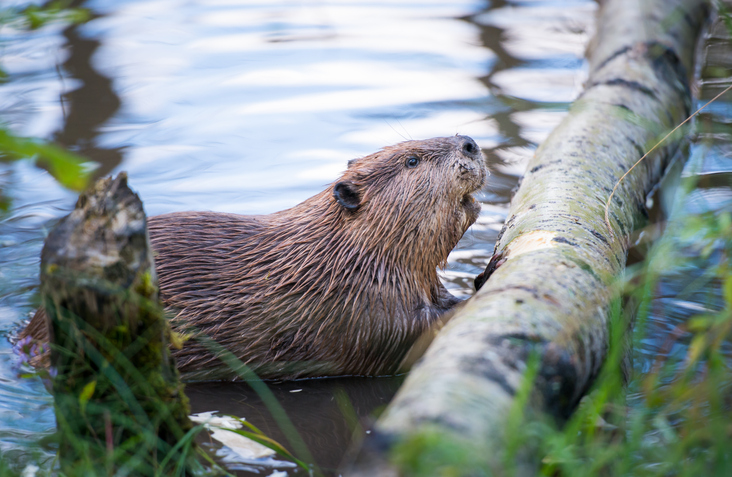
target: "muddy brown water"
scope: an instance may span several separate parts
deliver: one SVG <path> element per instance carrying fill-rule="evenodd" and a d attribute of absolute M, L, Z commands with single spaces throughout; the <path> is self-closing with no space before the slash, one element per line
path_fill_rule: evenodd
<path fill-rule="evenodd" d="M 592 32 L 596 3 L 588 0 L 457 1 L 249 2 L 234 0 L 91 0 L 79 3 L 92 11 L 93 19 L 84 25 L 51 24 L 35 32 L 19 32 L 10 25 L 0 27 L 1 64 L 10 76 L 0 87 L 0 120 L 16 134 L 52 139 L 98 162 L 100 175 L 126 170 L 149 215 L 181 210 L 211 210 L 251 214 L 273 212 L 293 205 L 323 189 L 351 159 L 404 139 L 463 134 L 472 136 L 483 149 L 493 170 L 488 186 L 477 195 L 484 206 L 479 220 L 458 245 L 441 275 L 447 287 L 462 298 L 472 295 L 472 279 L 485 267 L 505 217 L 510 196 L 535 148 L 563 117 L 585 79 L 584 47 Z M 45 171 L 26 161 L 0 165 L 0 198 L 8 207 L 0 213 L 0 328 L 10 337 L 38 304 L 38 255 L 49 227 L 72 208 L 76 195 L 61 188 Z M 327 470 L 338 466 L 359 424 L 366 427 L 394 394 L 402 377 L 310 380 L 269 385 L 319 464 Z M 51 398 L 37 379 L 22 379 L 9 340 L 0 341 L 0 453 L 17 467 L 50 465 L 54 450 L 36 443 L 55 427 Z M 721 212 L 732 206 L 732 149 L 729 131 L 732 114 L 729 101 L 720 101 L 704 115 L 684 173 L 703 177 L 685 207 Z M 677 294 L 700 268 L 670 274 L 661 286 L 648 333 L 637 350 L 636 368 L 642 372 L 662 349 L 665 336 L 703 304 L 702 297 Z M 201 383 L 187 387 L 194 412 L 215 411 L 244 417 L 283 444 L 289 441 L 256 394 L 247 384 Z M 718 27 L 706 41 L 707 62 L 697 86 L 701 101 L 710 98 L 730 81 L 729 42 Z M 281 462 L 248 462 L 218 450 L 228 467 L 244 475 L 295 475 L 297 471 Z"/>

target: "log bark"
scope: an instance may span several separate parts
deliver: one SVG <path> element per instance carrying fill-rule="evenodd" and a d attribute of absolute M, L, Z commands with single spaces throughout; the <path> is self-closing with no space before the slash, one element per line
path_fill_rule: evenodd
<path fill-rule="evenodd" d="M 690 83 L 697 40 L 708 13 L 705 0 L 605 0 L 600 7 L 597 33 L 589 52 L 590 75 L 584 92 L 571 107 L 568 115 L 536 152 L 512 201 L 508 217 L 497 242 L 493 259 L 476 284 L 480 289 L 442 329 L 367 438 L 366 448 L 347 475 L 398 475 L 401 471 L 385 458 L 398 445 L 411 442 L 411 460 L 443 464 L 441 451 L 452 441 L 463 454 L 461 472 L 470 475 L 476 466 L 501 475 L 504 428 L 511 408 L 522 383 L 530 356 L 538 356 L 538 368 L 532 396 L 532 408 L 561 421 L 569 416 L 593 382 L 603 364 L 608 348 L 612 285 L 624 269 L 630 233 L 646 219 L 645 199 L 682 143 L 681 137 L 671 137 L 622 182 L 610 206 L 611 234 L 604 222 L 604 204 L 618 179 L 662 136 L 690 115 Z"/>
<path fill-rule="evenodd" d="M 102 179 L 89 191 L 80 196 L 75 209 L 55 226 L 45 242 L 41 259 L 41 289 L 50 338 L 52 387 L 58 428 L 60 470 L 66 475 L 112 474 L 118 472 L 139 475 L 166 475 L 178 465 L 190 462 L 181 449 L 172 449 L 192 427 L 188 417 L 188 404 L 173 361 L 168 350 L 168 341 L 172 336 L 158 299 L 157 280 L 141 201 L 127 186 L 126 174 L 122 173 L 115 178 Z"/>

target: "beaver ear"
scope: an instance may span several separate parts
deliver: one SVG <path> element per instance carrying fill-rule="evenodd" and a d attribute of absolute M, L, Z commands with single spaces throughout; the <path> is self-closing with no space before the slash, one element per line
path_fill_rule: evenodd
<path fill-rule="evenodd" d="M 356 210 L 361 204 L 361 200 L 360 195 L 355 185 L 349 181 L 342 181 L 335 184 L 333 194 L 336 201 L 342 206 L 350 210 Z"/>

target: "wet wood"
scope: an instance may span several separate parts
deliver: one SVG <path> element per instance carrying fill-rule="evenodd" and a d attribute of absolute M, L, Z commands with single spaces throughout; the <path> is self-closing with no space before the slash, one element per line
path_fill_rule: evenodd
<path fill-rule="evenodd" d="M 691 114 L 690 79 L 697 40 L 708 9 L 704 0 L 606 0 L 600 8 L 597 33 L 589 51 L 590 74 L 585 89 L 562 122 L 536 152 L 511 203 L 508 218 L 496 245 L 494 258 L 476 284 L 480 289 L 441 331 L 378 422 L 365 451 L 348 475 L 387 475 L 385 456 L 406 445 L 414 454 L 438 465 L 446 445 L 454 442 L 474 459 L 463 459 L 461 469 L 469 475 L 471 466 L 500 471 L 506 418 L 521 385 L 530 355 L 537 355 L 538 367 L 531 408 L 561 421 L 568 417 L 592 384 L 606 357 L 609 335 L 609 312 L 613 295 L 611 286 L 624 269 L 630 233 L 645 221 L 645 200 L 682 144 L 681 134 L 670 139 L 630 174 L 617 190 L 610 207 L 611 232 L 604 223 L 604 204 L 619 177 L 661 137 Z"/>
<path fill-rule="evenodd" d="M 126 470 L 136 475 L 153 475 L 157 469 L 163 476 L 184 458 L 177 451 L 164 469 L 159 465 L 192 426 L 188 418 L 188 403 L 168 349 L 171 333 L 158 298 L 157 280 L 141 201 L 127 186 L 127 176 L 123 173 L 115 177 L 101 180 L 89 191 L 80 196 L 75 209 L 54 227 L 44 245 L 41 261 L 41 288 L 51 345 L 50 370 L 59 438 L 59 461 L 62 474 L 77 475 L 101 472 L 109 475 Z"/>

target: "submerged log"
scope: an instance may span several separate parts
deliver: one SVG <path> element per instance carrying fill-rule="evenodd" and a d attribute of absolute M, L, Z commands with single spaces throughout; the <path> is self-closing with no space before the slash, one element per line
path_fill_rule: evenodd
<path fill-rule="evenodd" d="M 187 460 L 185 450 L 190 451 L 190 444 L 174 449 L 191 428 L 187 399 L 168 349 L 171 333 L 158 298 L 157 280 L 141 201 L 127 186 L 126 174 L 122 173 L 116 177 L 99 180 L 91 190 L 81 195 L 74 210 L 54 227 L 44 245 L 41 261 L 41 289 L 51 343 L 51 375 L 59 439 L 59 460 L 62 473 L 69 475 L 113 474 L 118 470 L 136 475 L 164 475 Z"/>
<path fill-rule="evenodd" d="M 611 286 L 624 269 L 630 233 L 645 220 L 645 199 L 682 143 L 681 137 L 671 137 L 622 182 L 609 207 L 612 234 L 604 222 L 604 205 L 616 182 L 659 138 L 690 115 L 691 98 L 689 85 L 697 39 L 708 12 L 705 0 L 607 0 L 601 4 L 596 37 L 589 53 L 590 75 L 584 92 L 572 106 L 567 116 L 536 152 L 512 201 L 509 214 L 486 272 L 475 280 L 479 291 L 443 328 L 377 423 L 351 475 L 399 475 L 399 471 L 385 458 L 397 445 L 411 449 L 413 466 L 421 461 L 441 466 L 446 443 L 454 443 L 463 457 L 457 474 L 471 474 L 477 467 L 501 473 L 507 417 L 522 384 L 530 356 L 536 356 L 537 370 L 530 408 L 561 422 L 570 415 L 596 378 L 607 354 L 610 329 L 609 315 L 613 294 Z"/>

